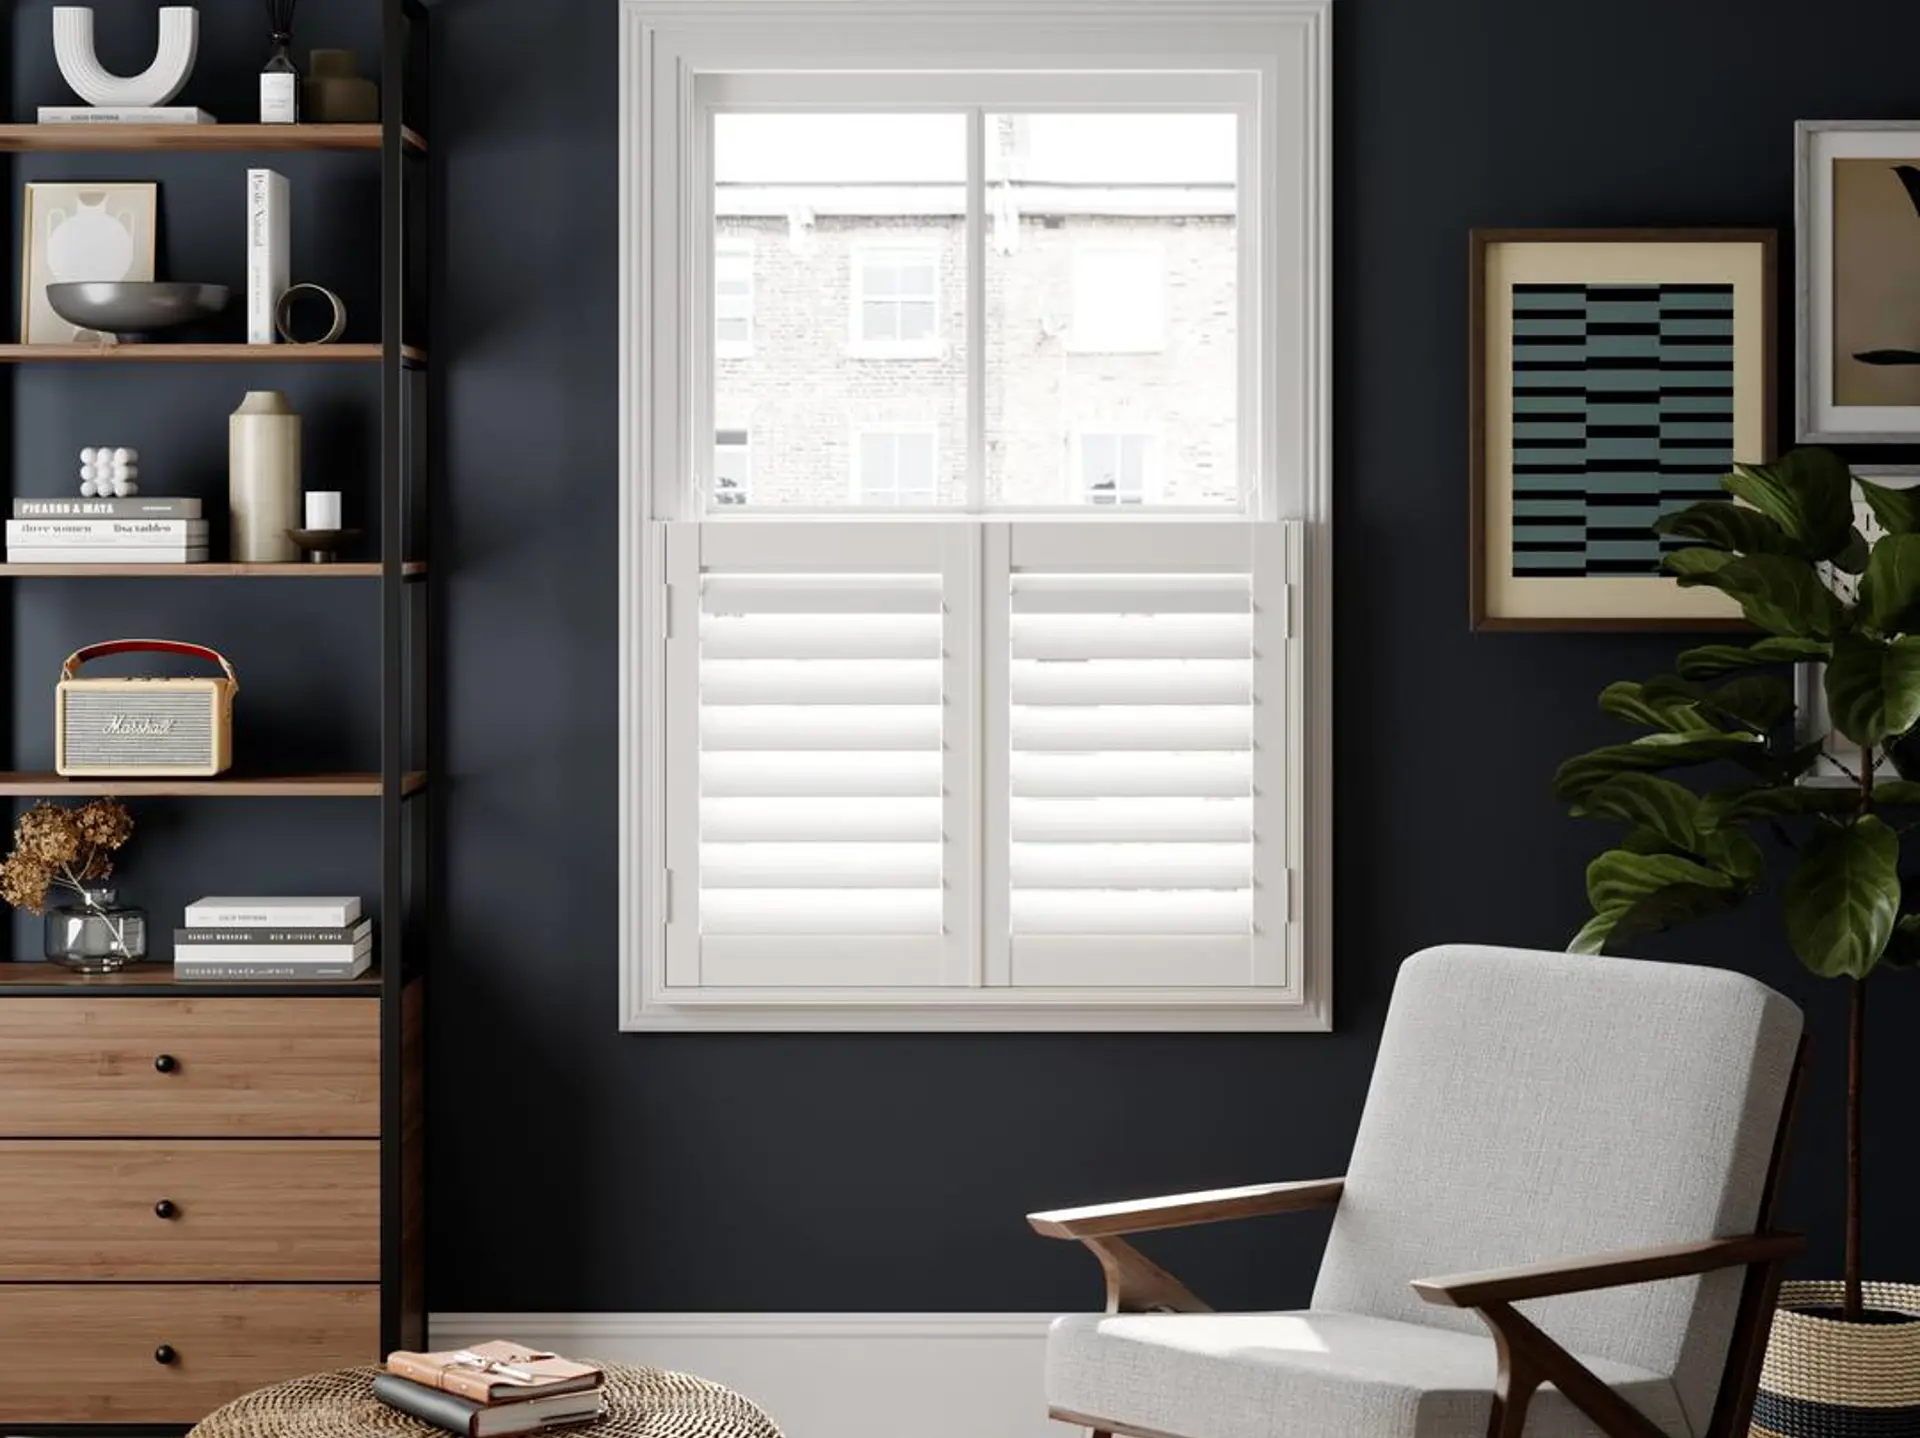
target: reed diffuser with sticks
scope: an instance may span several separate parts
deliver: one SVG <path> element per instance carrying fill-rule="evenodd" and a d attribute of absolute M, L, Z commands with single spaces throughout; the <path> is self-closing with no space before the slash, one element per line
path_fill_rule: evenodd
<path fill-rule="evenodd" d="M 295 124 L 299 121 L 301 78 L 290 52 L 293 24 L 297 0 L 264 0 L 271 28 L 272 49 L 260 79 L 260 119 L 263 124 Z"/>

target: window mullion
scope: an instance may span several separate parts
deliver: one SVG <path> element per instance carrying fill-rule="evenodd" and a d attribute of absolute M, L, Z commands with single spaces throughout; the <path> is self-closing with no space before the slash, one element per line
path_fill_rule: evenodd
<path fill-rule="evenodd" d="M 986 357 L 985 160 L 986 145 L 984 109 L 976 106 L 968 110 L 966 223 L 965 228 L 966 279 L 965 286 L 967 394 L 967 509 L 975 514 L 983 511 L 987 502 L 986 459 L 985 372 Z"/>

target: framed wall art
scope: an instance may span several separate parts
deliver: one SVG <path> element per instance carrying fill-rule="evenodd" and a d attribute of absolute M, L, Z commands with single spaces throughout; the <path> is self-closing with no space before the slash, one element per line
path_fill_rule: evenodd
<path fill-rule="evenodd" d="M 1704 499 L 1724 497 L 1717 481 L 1737 462 L 1762 463 L 1772 456 L 1776 234 L 1769 230 L 1480 230 L 1471 236 L 1470 383 L 1471 623 L 1476 630 L 1708 629 L 1740 625 L 1738 604 L 1715 589 L 1683 589 L 1659 569 L 1670 543 L 1651 529 L 1658 516 Z"/>
<path fill-rule="evenodd" d="M 1801 442 L 1914 442 L 1920 438 L 1920 122 L 1802 122 L 1796 127 L 1797 297 L 1796 429 Z"/>
<path fill-rule="evenodd" d="M 151 281 L 154 277 L 157 186 L 149 182 L 36 182 L 25 185 L 21 342 L 28 344 L 69 344 L 103 337 L 80 329 L 58 316 L 47 301 L 46 286 L 57 282 L 99 280 Z"/>

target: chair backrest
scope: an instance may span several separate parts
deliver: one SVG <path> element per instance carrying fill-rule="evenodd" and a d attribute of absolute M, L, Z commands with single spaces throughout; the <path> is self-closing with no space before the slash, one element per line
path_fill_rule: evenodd
<path fill-rule="evenodd" d="M 1803 1024 L 1796 1006 L 1759 982 L 1730 972 L 1698 967 L 1461 945 L 1427 950 L 1406 962 L 1397 981 L 1351 1163 L 1314 1297 L 1314 1307 L 1485 1332 L 1472 1312 L 1427 1305 L 1410 1290 L 1412 1279 L 1749 1232 L 1761 1205 Z M 1552 1337 L 1574 1352 L 1628 1363 L 1672 1378 L 1696 1434 L 1708 1428 L 1728 1351 L 1744 1275 L 1733 1272 L 1543 1300 L 1520 1305 Z"/>

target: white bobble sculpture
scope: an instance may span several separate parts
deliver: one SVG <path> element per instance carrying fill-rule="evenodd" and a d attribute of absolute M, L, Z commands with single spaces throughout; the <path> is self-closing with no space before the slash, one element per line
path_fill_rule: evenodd
<path fill-rule="evenodd" d="M 125 447 L 88 447 L 80 450 L 80 495 L 85 498 L 127 498 L 138 494 L 138 450 Z"/>

